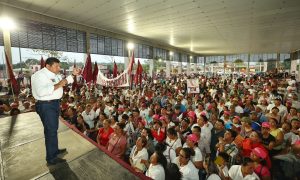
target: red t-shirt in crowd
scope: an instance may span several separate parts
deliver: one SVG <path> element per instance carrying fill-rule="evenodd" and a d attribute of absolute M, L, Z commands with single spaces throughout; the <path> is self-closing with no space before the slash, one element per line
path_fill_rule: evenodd
<path fill-rule="evenodd" d="M 98 132 L 99 139 L 100 141 L 100 145 L 105 146 L 106 146 L 109 140 L 109 136 L 114 132 L 113 128 L 109 127 L 109 129 L 106 133 L 104 130 L 104 128 L 100 128 Z"/>
<path fill-rule="evenodd" d="M 165 134 L 161 129 L 158 131 L 152 130 L 152 135 L 156 141 L 161 142 L 163 142 L 165 138 Z"/>
<path fill-rule="evenodd" d="M 260 163 L 254 170 L 254 171 L 260 178 L 265 177 L 270 177 L 271 175 L 269 170 L 266 166 L 262 166 Z"/>

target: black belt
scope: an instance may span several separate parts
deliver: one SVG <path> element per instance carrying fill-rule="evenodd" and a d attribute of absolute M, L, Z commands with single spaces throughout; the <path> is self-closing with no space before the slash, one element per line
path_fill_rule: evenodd
<path fill-rule="evenodd" d="M 37 100 L 37 103 L 45 103 L 58 102 L 61 100 L 59 99 L 55 99 L 53 100 Z"/>

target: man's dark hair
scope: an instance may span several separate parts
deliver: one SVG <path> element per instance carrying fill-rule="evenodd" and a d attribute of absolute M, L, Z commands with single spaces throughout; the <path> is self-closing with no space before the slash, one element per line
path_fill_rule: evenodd
<path fill-rule="evenodd" d="M 232 138 L 235 139 L 237 135 L 237 132 L 231 129 L 226 130 L 231 134 Z"/>
<path fill-rule="evenodd" d="M 51 66 L 55 63 L 60 63 L 60 62 L 57 58 L 53 57 L 49 57 L 49 59 L 48 57 L 45 63 L 46 66 L 47 64 Z"/>
<path fill-rule="evenodd" d="M 130 117 L 126 114 L 123 114 L 121 117 L 121 118 L 126 120 L 126 122 L 129 118 Z"/>
<path fill-rule="evenodd" d="M 251 159 L 252 158 L 246 157 L 244 158 L 243 159 L 242 166 L 246 166 L 250 163 L 251 163 L 255 162 Z"/>
<path fill-rule="evenodd" d="M 223 120 L 219 119 L 217 121 L 221 123 L 222 123 L 223 126 L 225 126 L 225 124 Z"/>

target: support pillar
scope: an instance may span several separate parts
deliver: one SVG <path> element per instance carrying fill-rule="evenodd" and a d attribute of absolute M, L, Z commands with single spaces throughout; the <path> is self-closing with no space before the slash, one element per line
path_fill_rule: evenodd
<path fill-rule="evenodd" d="M 182 62 L 179 62 L 178 69 L 178 74 L 182 74 Z"/>
<path fill-rule="evenodd" d="M 154 63 L 153 59 L 149 59 L 149 73 L 150 77 L 153 77 Z"/>
<path fill-rule="evenodd" d="M 168 60 L 166 60 L 166 78 L 170 78 L 171 76 L 171 62 Z"/>
<path fill-rule="evenodd" d="M 11 48 L 10 32 L 10 30 L 4 29 L 3 29 L 3 33 L 4 47 L 5 52 L 12 67 L 12 63 Z M 8 68 L 9 68 L 6 63 L 6 74 L 8 77 Z"/>

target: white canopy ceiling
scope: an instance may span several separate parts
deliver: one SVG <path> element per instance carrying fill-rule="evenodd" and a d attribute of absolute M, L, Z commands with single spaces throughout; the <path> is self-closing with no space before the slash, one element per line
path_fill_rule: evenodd
<path fill-rule="evenodd" d="M 50 16 L 98 28 L 121 33 L 129 33 L 195 52 L 202 54 L 222 54 L 274 52 L 290 52 L 300 48 L 300 0 L 0 0 L 1 3 Z"/>

